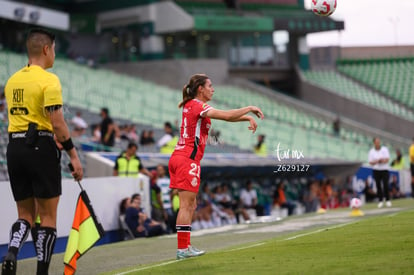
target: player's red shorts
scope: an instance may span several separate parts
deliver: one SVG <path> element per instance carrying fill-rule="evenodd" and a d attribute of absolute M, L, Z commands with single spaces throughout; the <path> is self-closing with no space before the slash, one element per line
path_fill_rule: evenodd
<path fill-rule="evenodd" d="M 169 166 L 170 184 L 169 188 L 174 189 L 180 189 L 190 191 L 198 194 L 200 183 L 200 163 L 191 159 L 190 158 L 178 155 L 174 155 L 170 158 L 168 168 Z"/>

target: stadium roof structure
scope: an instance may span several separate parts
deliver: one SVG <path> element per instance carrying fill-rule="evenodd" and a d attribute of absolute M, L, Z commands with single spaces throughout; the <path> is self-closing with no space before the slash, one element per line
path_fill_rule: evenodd
<path fill-rule="evenodd" d="M 309 33 L 325 31 L 340 30 L 344 29 L 344 21 L 336 21 L 328 17 L 321 17 L 315 16 L 312 12 L 300 9 L 294 9 L 292 10 L 278 10 L 264 11 L 260 13 L 260 16 L 255 15 L 221 14 L 210 14 L 194 12 L 190 10 L 190 14 L 194 17 L 194 30 L 199 31 L 218 31 L 241 32 L 245 31 L 268 32 L 272 32 L 275 30 L 286 30 L 293 34 L 302 35 Z"/>
<path fill-rule="evenodd" d="M 303 35 L 308 33 L 335 30 L 344 30 L 344 21 L 336 21 L 329 17 L 324 17 L 318 16 L 300 6 L 297 1 L 240 1 L 239 9 L 233 9 L 223 8 L 226 1 L 194 1 L 178 0 L 177 3 L 187 12 L 194 17 L 194 30 L 221 31 L 263 31 L 286 30 L 293 34 Z"/>
<path fill-rule="evenodd" d="M 362 162 L 347 161 L 331 158 L 313 158 L 287 159 L 279 160 L 276 155 L 264 157 L 258 156 L 254 154 L 206 153 L 201 162 L 203 180 L 228 179 L 241 178 L 245 179 L 250 178 L 292 178 L 303 177 L 319 179 L 333 177 L 344 177 L 355 174 L 361 166 Z M 167 166 L 170 156 L 168 155 L 156 153 L 140 153 L 139 156 L 146 168 L 154 168 L 159 164 Z M 96 152 L 92 154 L 98 154 L 103 158 L 114 162 L 119 153 L 103 152 L 99 153 Z"/>

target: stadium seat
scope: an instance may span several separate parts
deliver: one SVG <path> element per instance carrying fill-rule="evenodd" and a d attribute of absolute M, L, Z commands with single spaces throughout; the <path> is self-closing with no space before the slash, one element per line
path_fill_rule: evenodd
<path fill-rule="evenodd" d="M 399 58 L 401 59 L 373 60 L 349 60 L 345 63 L 343 62 L 339 62 L 337 67 L 338 71 L 354 79 L 374 88 L 377 91 L 396 100 L 405 105 L 411 108 L 414 108 L 414 87 L 413 83 L 414 77 L 412 74 L 414 67 L 414 60 L 411 58 Z"/>
<path fill-rule="evenodd" d="M 121 233 L 124 241 L 125 240 L 131 240 L 135 238 L 134 234 L 132 232 L 128 226 L 125 221 L 125 215 L 123 214 L 122 213 L 119 217 L 119 222 Z"/>

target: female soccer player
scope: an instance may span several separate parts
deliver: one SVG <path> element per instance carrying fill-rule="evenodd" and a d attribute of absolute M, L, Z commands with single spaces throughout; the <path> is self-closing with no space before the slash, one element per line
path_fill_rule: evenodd
<path fill-rule="evenodd" d="M 214 109 L 206 103 L 211 100 L 214 93 L 214 89 L 211 81 L 207 75 L 203 74 L 195 74 L 190 79 L 189 83 L 184 86 L 183 91 L 183 101 L 179 103 L 178 107 L 183 109 L 180 136 L 179 140 L 171 157 L 169 162 L 170 184 L 170 188 L 178 190 L 180 203 L 179 210 L 176 222 L 177 236 L 177 259 L 182 259 L 202 255 L 206 252 L 197 249 L 191 246 L 190 239 L 192 217 L 196 208 L 196 198 L 200 184 L 200 162 L 203 156 L 208 136 L 208 132 L 211 127 L 211 119 L 218 119 L 231 122 L 248 121 L 250 125 L 248 129 L 255 133 L 257 126 L 255 119 L 247 114 L 251 112 L 261 119 L 265 118 L 262 112 L 257 106 L 249 106 L 238 109 L 228 110 L 222 110 Z"/>

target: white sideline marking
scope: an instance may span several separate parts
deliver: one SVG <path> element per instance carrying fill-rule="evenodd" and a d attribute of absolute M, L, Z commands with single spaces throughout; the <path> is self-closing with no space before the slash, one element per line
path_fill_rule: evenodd
<path fill-rule="evenodd" d="M 153 265 L 145 267 L 135 269 L 119 273 L 116 273 L 116 275 L 122 275 L 129 274 L 133 272 L 140 271 L 147 269 L 154 268 L 154 267 L 158 267 L 171 264 L 177 262 L 177 260 L 173 260 L 173 261 L 166 262 L 155 265 Z"/>
<path fill-rule="evenodd" d="M 254 247 L 263 245 L 264 244 L 266 243 L 264 242 L 256 244 L 254 244 L 249 246 L 238 248 L 225 251 L 223 252 L 231 252 L 235 251 L 242 250 Z"/>
<path fill-rule="evenodd" d="M 300 234 L 281 240 L 282 241 L 286 241 L 291 240 L 302 237 L 314 234 L 319 233 L 326 230 L 335 229 L 346 226 L 357 222 L 354 221 L 352 222 L 346 223 L 331 227 L 320 229 L 310 232 L 302 234 Z"/>

